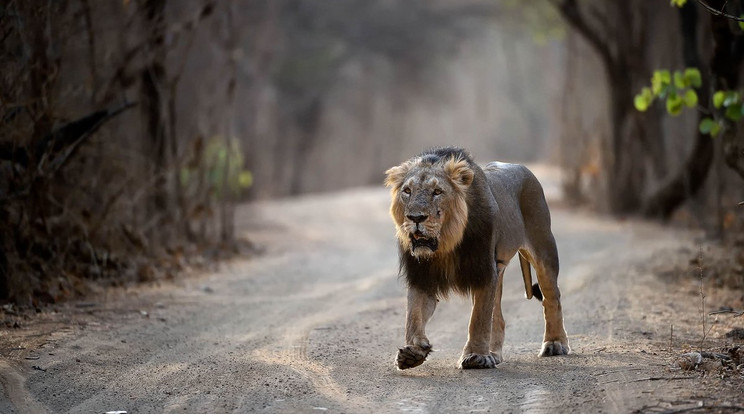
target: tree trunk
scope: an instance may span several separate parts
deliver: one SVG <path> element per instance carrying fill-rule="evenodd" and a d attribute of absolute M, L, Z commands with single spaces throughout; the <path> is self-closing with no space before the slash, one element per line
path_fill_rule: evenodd
<path fill-rule="evenodd" d="M 686 200 L 697 193 L 703 185 L 709 173 L 714 157 L 713 141 L 709 135 L 697 132 L 693 149 L 679 172 L 669 180 L 657 191 L 646 200 L 642 209 L 642 216 L 667 220 L 675 210 Z M 690 2 L 680 9 L 680 26 L 683 42 L 683 58 L 685 66 L 699 68 L 704 74 L 697 45 L 697 6 Z M 698 93 L 699 103 L 707 106 L 710 98 L 708 76 L 703 76 L 703 84 Z M 715 52 L 711 60 L 716 61 Z M 704 115 L 700 113 L 698 123 Z"/>
<path fill-rule="evenodd" d="M 317 136 L 323 110 L 323 103 L 316 97 L 305 107 L 298 110 L 299 112 L 295 117 L 299 130 L 300 140 L 292 155 L 295 159 L 293 170 L 291 171 L 290 194 L 295 195 L 299 194 L 304 190 L 302 179 L 309 169 L 308 162 L 310 152 L 316 143 L 318 136 Z"/>
<path fill-rule="evenodd" d="M 634 15 L 643 16 L 645 3 L 639 1 L 629 2 L 625 0 L 605 3 L 600 6 L 591 5 L 588 7 L 604 7 L 604 13 L 583 11 L 576 0 L 563 0 L 555 3 L 564 20 L 585 39 L 598 55 L 605 71 L 610 93 L 610 143 L 603 152 L 607 181 L 609 208 L 613 214 L 629 214 L 637 212 L 641 205 L 641 197 L 646 184 L 645 163 L 649 156 L 653 161 L 655 156 L 663 159 L 663 144 L 650 145 L 650 140 L 661 138 L 646 131 L 647 124 L 636 115 L 633 103 L 633 88 L 641 75 L 643 61 L 636 57 L 644 55 L 646 33 L 645 28 L 646 20 L 634 21 Z M 592 26 L 587 16 L 600 22 Z M 607 16 L 613 16 L 613 21 L 609 21 Z M 656 172 L 664 170 L 663 164 Z"/>
<path fill-rule="evenodd" d="M 166 217 L 165 213 L 169 208 L 167 182 L 167 153 L 165 111 L 164 112 L 162 91 L 165 86 L 165 47 L 164 43 L 165 29 L 165 18 L 164 13 L 166 0 L 147 0 L 141 5 L 146 19 L 147 41 L 147 47 L 149 51 L 146 57 L 148 62 L 142 70 L 140 76 L 141 106 L 145 123 L 145 144 L 146 152 L 151 155 L 150 161 L 155 178 L 152 192 L 149 203 L 150 214 Z"/>
<path fill-rule="evenodd" d="M 639 137 L 642 126 L 638 121 L 634 112 L 631 75 L 624 62 L 616 62 L 615 66 L 608 68 L 608 79 L 610 84 L 611 108 L 611 138 L 612 162 L 608 172 L 608 182 L 610 209 L 613 214 L 630 214 L 637 211 L 641 203 L 641 196 L 646 182 L 645 169 L 643 163 L 645 159 L 645 152 Z"/>
<path fill-rule="evenodd" d="M 9 276 L 8 263 L 5 251 L 6 246 L 2 245 L 5 240 L 0 240 L 0 245 L 3 249 L 0 249 L 0 300 L 4 300 L 9 298 L 10 294 L 9 287 Z"/>
<path fill-rule="evenodd" d="M 742 59 L 741 48 L 735 47 L 736 39 L 731 30 L 729 18 L 711 15 L 711 26 L 714 42 L 714 56 L 711 61 L 711 69 L 713 77 L 713 83 L 714 90 L 733 90 L 738 88 L 740 64 Z M 724 120 L 726 126 L 720 131 L 725 163 L 744 179 L 744 143 L 737 133 L 737 127 L 735 122 Z M 718 10 L 722 10 L 729 1 L 723 0 L 711 0 L 708 5 Z"/>

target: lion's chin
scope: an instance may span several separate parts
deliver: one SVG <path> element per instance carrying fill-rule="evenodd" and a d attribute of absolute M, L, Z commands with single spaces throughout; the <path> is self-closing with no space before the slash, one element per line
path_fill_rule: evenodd
<path fill-rule="evenodd" d="M 426 258 L 430 257 L 434 255 L 438 248 L 438 239 L 434 237 L 427 237 L 418 232 L 410 235 L 411 249 L 411 253 L 414 257 L 421 258 Z"/>
<path fill-rule="evenodd" d="M 427 247 L 418 247 L 416 248 L 412 248 L 410 252 L 412 256 L 420 260 L 425 259 L 423 260 L 429 259 L 433 257 L 435 253 L 435 251 Z"/>

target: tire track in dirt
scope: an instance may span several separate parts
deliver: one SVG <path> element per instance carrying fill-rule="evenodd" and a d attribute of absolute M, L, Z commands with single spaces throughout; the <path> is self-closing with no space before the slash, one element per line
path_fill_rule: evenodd
<path fill-rule="evenodd" d="M 309 357 L 308 348 L 312 346 L 310 339 L 313 333 L 335 323 L 353 307 L 358 313 L 375 307 L 374 302 L 364 302 L 358 298 L 387 281 L 390 276 L 389 272 L 380 272 L 347 283 L 336 283 L 331 286 L 319 285 L 310 290 L 299 294 L 305 301 L 308 308 L 315 307 L 322 309 L 316 312 L 311 312 L 303 317 L 294 319 L 291 327 L 282 333 L 277 341 L 254 351 L 253 355 L 258 361 L 275 366 L 285 366 L 299 375 L 313 387 L 316 392 L 340 404 L 349 405 L 348 389 L 332 376 L 332 367 Z M 356 405 L 368 405 L 362 396 L 354 398 Z"/>

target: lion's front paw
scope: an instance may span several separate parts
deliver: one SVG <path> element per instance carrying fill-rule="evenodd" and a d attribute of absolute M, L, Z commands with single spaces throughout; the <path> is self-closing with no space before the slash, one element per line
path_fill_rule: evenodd
<path fill-rule="evenodd" d="M 491 354 L 487 355 L 474 354 L 466 354 L 462 356 L 459 364 L 462 369 L 479 369 L 494 368 L 501 361 L 497 361 L 495 357 Z"/>
<path fill-rule="evenodd" d="M 566 355 L 569 353 L 570 349 L 567 342 L 563 343 L 558 341 L 548 341 L 543 343 L 539 356 L 542 357 L 553 356 Z"/>
<path fill-rule="evenodd" d="M 416 367 L 422 364 L 426 359 L 426 358 L 431 351 L 431 345 L 420 346 L 416 345 L 408 345 L 399 349 L 396 360 L 396 365 L 398 369 L 402 370 Z"/>

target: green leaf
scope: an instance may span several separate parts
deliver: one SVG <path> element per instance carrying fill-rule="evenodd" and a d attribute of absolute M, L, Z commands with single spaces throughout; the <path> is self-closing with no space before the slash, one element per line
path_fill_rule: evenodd
<path fill-rule="evenodd" d="M 648 109 L 648 103 L 646 99 L 640 94 L 635 96 L 634 101 L 634 105 L 637 111 L 644 112 Z"/>
<path fill-rule="evenodd" d="M 712 130 L 717 124 L 714 120 L 708 117 L 702 119 L 699 125 L 699 131 L 704 134 L 709 134 Z"/>
<path fill-rule="evenodd" d="M 669 70 L 660 70 L 659 72 L 661 79 L 664 84 L 670 84 L 671 82 L 671 74 Z"/>
<path fill-rule="evenodd" d="M 661 91 L 662 87 L 661 81 L 660 77 L 656 76 L 656 71 L 652 77 L 651 84 L 652 92 L 654 96 L 658 96 Z"/>
<path fill-rule="evenodd" d="M 683 105 L 683 101 L 681 97 L 675 92 L 670 93 L 666 101 L 666 108 L 668 113 L 673 116 L 677 116 L 681 113 Z"/>
<path fill-rule="evenodd" d="M 654 97 L 650 88 L 646 87 L 645 87 L 641 89 L 641 94 L 645 97 L 649 104 L 653 101 Z"/>
<path fill-rule="evenodd" d="M 250 171 L 246 170 L 242 170 L 244 171 L 241 171 L 238 177 L 238 183 L 240 187 L 241 188 L 245 189 L 251 187 L 253 183 L 253 177 Z"/>
<path fill-rule="evenodd" d="M 652 84 L 652 92 L 654 96 L 659 96 L 664 90 L 664 89 L 670 85 L 671 76 L 668 70 L 658 70 L 653 73 L 651 82 Z"/>
<path fill-rule="evenodd" d="M 691 89 L 687 89 L 683 97 L 684 103 L 687 107 L 691 108 L 696 106 L 698 102 L 698 98 L 696 92 Z"/>
<path fill-rule="evenodd" d="M 670 3 L 673 6 L 675 6 L 679 8 L 683 7 L 686 3 L 687 0 L 671 0 Z"/>
<path fill-rule="evenodd" d="M 744 22 L 740 21 L 739 20 L 738 24 L 741 30 L 744 30 Z M 744 18 L 744 14 L 743 14 L 738 17 L 743 18 Z"/>
<path fill-rule="evenodd" d="M 719 90 L 714 93 L 713 97 L 713 101 L 714 107 L 718 109 L 722 106 L 726 95 L 724 91 Z"/>
<path fill-rule="evenodd" d="M 713 137 L 717 136 L 720 130 L 720 125 L 717 123 L 715 123 L 712 128 L 710 132 L 711 136 Z"/>
<path fill-rule="evenodd" d="M 729 119 L 735 122 L 739 121 L 742 117 L 742 114 L 741 103 L 737 103 L 727 107 L 726 109 L 725 116 Z"/>
<path fill-rule="evenodd" d="M 698 88 L 702 86 L 702 80 L 700 71 L 696 68 L 687 68 L 684 72 L 684 77 L 688 85 L 690 85 L 695 88 Z"/>
<path fill-rule="evenodd" d="M 634 101 L 634 106 L 638 111 L 643 112 L 647 110 L 653 100 L 653 96 L 651 91 L 648 87 L 644 87 L 639 94 L 635 96 Z"/>
<path fill-rule="evenodd" d="M 674 83 L 675 87 L 679 89 L 683 89 L 690 85 L 686 84 L 686 80 L 682 72 L 678 71 L 675 71 L 673 75 L 674 77 Z"/>
<path fill-rule="evenodd" d="M 740 102 L 740 97 L 738 93 L 739 92 L 729 91 L 725 93 L 725 100 L 724 98 L 723 105 L 724 107 L 728 107 L 736 104 Z"/>

